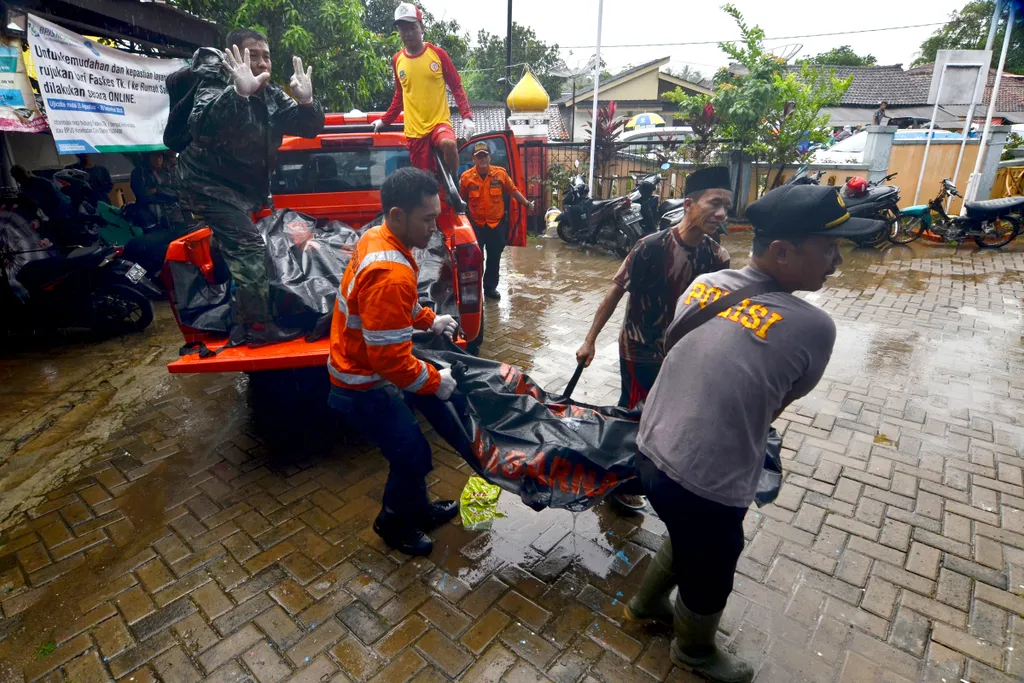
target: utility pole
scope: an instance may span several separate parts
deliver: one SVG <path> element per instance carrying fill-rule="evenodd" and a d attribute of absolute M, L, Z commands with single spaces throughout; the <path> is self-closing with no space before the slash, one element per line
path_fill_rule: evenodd
<path fill-rule="evenodd" d="M 997 71 L 990 97 L 986 116 L 986 120 L 976 159 L 974 170 L 970 178 L 965 197 L 964 205 L 961 210 L 961 214 L 965 213 L 967 201 L 976 200 L 981 169 L 987 150 L 990 133 L 991 124 L 999 93 L 1002 77 L 1015 19 L 1015 2 L 1011 2 Z M 987 46 L 990 50 L 994 43 L 995 33 L 1002 7 L 1002 0 L 997 0 L 995 10 L 990 28 Z"/>
<path fill-rule="evenodd" d="M 590 197 L 594 197 L 594 183 L 596 140 L 598 124 L 599 92 L 599 86 L 601 66 L 601 55 L 600 57 L 603 14 L 603 0 L 599 0 L 598 9 L 598 18 L 596 52 L 594 71 L 593 104 L 589 172 Z"/>
<path fill-rule="evenodd" d="M 570 141 L 571 142 L 575 142 L 575 112 L 577 105 L 575 101 L 576 93 L 576 74 L 573 72 L 572 81 L 572 94 L 570 99 L 573 103 L 571 109 Z"/>
<path fill-rule="evenodd" d="M 508 0 L 507 15 L 506 59 L 505 87 L 506 95 L 506 116 L 508 117 L 511 113 L 507 104 L 507 98 L 511 92 L 512 86 L 511 80 L 512 76 L 512 51 L 513 29 L 513 16 L 512 12 L 513 4 L 513 0 Z"/>

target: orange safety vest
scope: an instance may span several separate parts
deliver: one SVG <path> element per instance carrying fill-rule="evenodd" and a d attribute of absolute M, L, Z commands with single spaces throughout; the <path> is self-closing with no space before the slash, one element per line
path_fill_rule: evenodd
<path fill-rule="evenodd" d="M 332 383 L 337 387 L 353 390 L 370 390 L 391 383 L 404 390 L 420 394 L 433 394 L 440 387 L 440 375 L 434 367 L 415 358 L 412 354 L 413 329 L 428 330 L 434 322 L 435 312 L 418 304 L 418 267 L 411 253 L 385 224 L 366 232 L 360 240 L 343 277 L 332 320 L 330 352 L 328 367 Z"/>
<path fill-rule="evenodd" d="M 472 167 L 463 173 L 460 178 L 460 192 L 467 201 L 470 219 L 478 226 L 497 227 L 505 215 L 504 194 L 511 196 L 516 189 L 510 177 L 503 168 L 491 165 L 486 176 L 481 178 L 476 168 Z"/>

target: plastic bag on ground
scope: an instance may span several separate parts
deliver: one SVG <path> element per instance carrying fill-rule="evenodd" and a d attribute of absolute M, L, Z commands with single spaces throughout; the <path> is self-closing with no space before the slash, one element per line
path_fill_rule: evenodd
<path fill-rule="evenodd" d="M 503 516 L 496 510 L 501 490 L 499 486 L 488 483 L 477 475 L 469 478 L 461 494 L 459 507 L 463 528 L 476 531 L 491 529 L 494 518 Z"/>

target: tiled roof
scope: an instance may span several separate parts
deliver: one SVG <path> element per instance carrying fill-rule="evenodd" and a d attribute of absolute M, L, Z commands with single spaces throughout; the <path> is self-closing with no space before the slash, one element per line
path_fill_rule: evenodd
<path fill-rule="evenodd" d="M 995 111 L 1005 113 L 1024 112 L 1024 75 L 1013 74 L 1004 72 Z M 924 79 L 930 84 L 933 70 L 933 64 L 926 64 L 909 70 L 908 73 Z M 988 102 L 991 97 L 997 70 L 990 68 L 988 78 L 982 102 Z"/>
<path fill-rule="evenodd" d="M 933 65 L 929 64 L 905 70 L 899 64 L 886 66 L 864 67 L 824 67 L 835 69 L 836 77 L 843 78 L 853 75 L 853 82 L 841 100 L 842 106 L 864 106 L 875 107 L 883 99 L 892 107 L 918 106 L 927 105 L 932 75 Z M 1004 73 L 996 109 L 998 113 L 1024 112 L 1024 76 Z M 989 81 L 985 91 L 985 102 L 990 98 L 996 72 L 993 68 L 989 74 Z M 801 67 L 793 65 L 789 68 L 796 71 Z"/>
<path fill-rule="evenodd" d="M 563 115 L 562 108 L 557 105 L 553 104 L 548 107 L 548 113 L 550 117 L 548 136 L 549 140 L 558 141 L 568 141 L 570 138 L 569 128 Z"/>
<path fill-rule="evenodd" d="M 883 99 L 891 106 L 904 106 L 926 104 L 929 90 L 930 79 L 904 71 L 901 64 L 894 65 L 863 67 L 835 66 L 822 68 L 835 70 L 836 77 L 843 78 L 853 75 L 853 82 L 842 98 L 841 104 L 851 106 L 877 106 Z M 799 71 L 801 67 L 793 64 L 789 70 Z"/>

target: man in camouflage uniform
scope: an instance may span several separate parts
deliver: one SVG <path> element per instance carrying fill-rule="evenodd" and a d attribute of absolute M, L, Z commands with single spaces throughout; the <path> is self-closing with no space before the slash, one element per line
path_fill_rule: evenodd
<path fill-rule="evenodd" d="M 314 139 L 324 127 L 324 109 L 312 98 L 311 67 L 304 72 L 301 59 L 293 56 L 294 74 L 290 82 L 291 97 L 278 85 L 270 83 L 271 59 L 266 36 L 253 30 L 237 30 L 228 35 L 229 49 L 225 54 L 213 48 L 200 48 L 194 55 L 191 69 L 197 80 L 194 102 L 187 124 L 192 140 L 178 159 L 179 183 L 185 203 L 213 229 L 214 237 L 235 282 L 233 297 L 234 322 L 233 341 L 268 342 L 293 336 L 271 325 L 264 243 L 250 216 L 269 202 L 270 180 L 279 146 L 285 134 Z"/>

